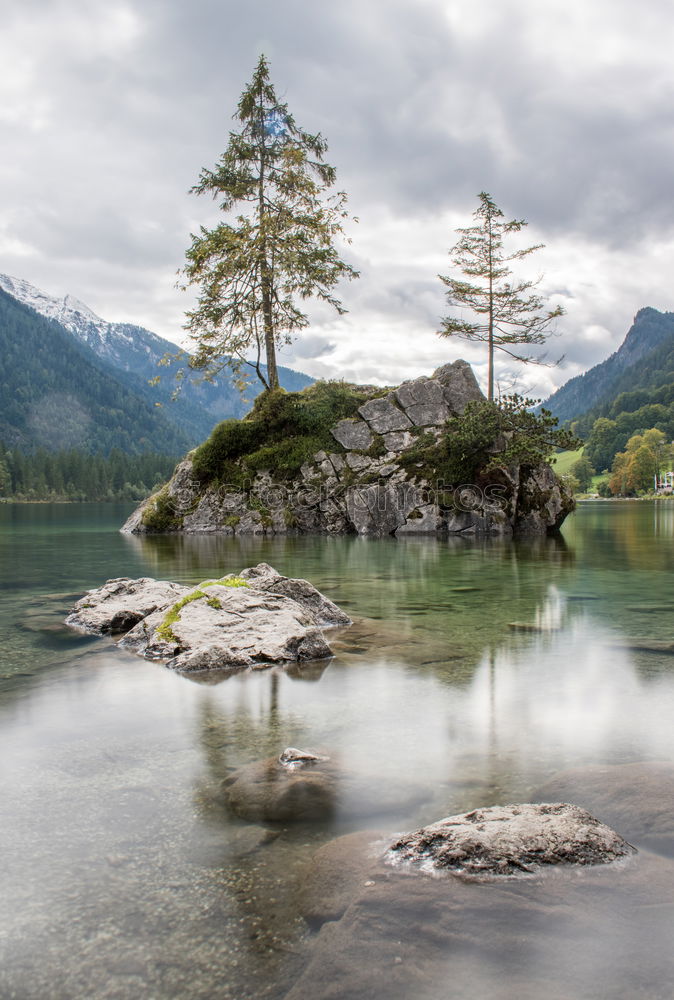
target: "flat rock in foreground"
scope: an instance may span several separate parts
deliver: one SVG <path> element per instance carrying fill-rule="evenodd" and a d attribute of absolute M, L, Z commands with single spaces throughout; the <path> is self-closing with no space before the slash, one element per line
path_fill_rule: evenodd
<path fill-rule="evenodd" d="M 635 849 L 614 831 L 597 820 L 583 808 L 565 803 L 530 804 L 526 803 L 478 809 L 465 814 L 449 817 L 402 837 L 391 846 L 385 857 L 386 864 L 418 867 L 424 870 L 443 870 L 466 876 L 501 876 L 534 871 L 541 866 L 558 865 L 585 865 L 604 864 L 635 853 Z"/>
<path fill-rule="evenodd" d="M 599 1000 L 630 1000 L 640 993 L 664 997 L 674 974 L 674 862 L 641 852 L 629 865 L 600 863 L 634 854 L 632 848 L 582 809 L 564 804 L 523 805 L 478 810 L 437 823 L 399 840 L 387 851 L 379 833 L 363 832 L 339 838 L 319 848 L 307 866 L 299 897 L 301 912 L 311 928 L 318 928 L 306 967 L 284 1000 L 410 1000 L 464 1000 L 467 995 L 476 1000 Z M 547 877 L 532 878 L 522 864 L 539 866 L 545 857 L 552 866 Z M 442 866 L 448 877 L 437 877 L 430 859 L 455 850 Z M 481 877 L 464 877 L 471 857 Z M 409 855 L 403 863 L 390 864 L 391 851 Z M 484 877 L 485 856 L 490 855 L 496 869 Z M 453 841 L 448 829 L 470 828 Z M 492 877 L 506 874 L 515 859 L 514 877 Z"/>
<path fill-rule="evenodd" d="M 248 587 L 232 587 L 215 583 L 201 587 L 194 598 L 180 608 L 174 621 L 172 612 L 159 611 L 143 620 L 120 641 L 119 645 L 151 659 L 167 660 L 170 668 L 187 671 L 229 667 L 243 667 L 261 663 L 275 663 L 329 657 L 331 651 L 320 630 L 298 604 L 283 595 L 258 591 Z"/>
<path fill-rule="evenodd" d="M 603 821 L 618 829 L 638 847 L 674 857 L 674 764 L 668 761 L 648 761 L 609 765 L 587 765 L 566 770 L 556 775 L 534 793 L 535 798 L 541 800 L 571 800 L 586 808 Z"/>
<path fill-rule="evenodd" d="M 170 667 L 183 671 L 235 669 L 267 664 L 324 659 L 332 655 L 320 628 L 352 624 L 350 618 L 306 580 L 286 578 L 265 562 L 244 570 L 237 576 L 231 575 L 190 588 L 166 581 L 119 578 L 87 593 L 75 606 L 65 623 L 72 627 L 92 634 L 127 633 L 117 644 L 147 658 L 165 660 Z"/>

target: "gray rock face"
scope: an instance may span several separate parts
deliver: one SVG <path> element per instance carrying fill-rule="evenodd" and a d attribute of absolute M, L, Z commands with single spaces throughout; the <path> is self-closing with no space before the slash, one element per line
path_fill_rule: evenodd
<path fill-rule="evenodd" d="M 346 502 L 349 519 L 358 534 L 369 535 L 382 535 L 392 534 L 406 523 L 408 515 L 417 506 L 419 490 L 410 483 L 400 484 L 379 483 L 369 486 L 355 487 L 347 491 Z"/>
<path fill-rule="evenodd" d="M 120 641 L 120 645 L 151 659 L 168 660 L 175 669 L 204 669 L 202 653 L 208 651 L 209 666 L 215 666 L 218 656 L 223 666 L 244 666 L 262 662 L 270 663 L 327 657 L 331 652 L 320 631 L 300 606 L 287 597 L 246 587 L 231 587 L 215 584 L 201 588 L 204 595 L 184 605 L 180 610 L 178 619 L 170 624 L 170 639 L 165 636 L 166 610 L 156 612 L 142 621 Z M 195 662 L 193 654 L 199 654 Z"/>
<path fill-rule="evenodd" d="M 407 431 L 394 431 L 387 434 L 383 435 L 384 444 L 389 452 L 398 453 L 402 452 L 408 448 L 414 443 L 415 439 L 412 434 Z"/>
<path fill-rule="evenodd" d="M 338 422 L 331 432 L 335 439 L 348 450 L 367 450 L 371 445 L 373 441 L 373 436 L 367 424 L 363 420 L 345 419 Z"/>
<path fill-rule="evenodd" d="M 444 388 L 444 397 L 450 412 L 454 415 L 461 415 L 469 402 L 482 400 L 484 398 L 470 365 L 461 359 L 443 366 L 434 372 L 433 378 L 442 384 Z"/>
<path fill-rule="evenodd" d="M 335 604 L 318 591 L 311 583 L 305 580 L 288 578 L 281 575 L 272 567 L 265 563 L 260 563 L 255 567 L 244 570 L 240 575 L 256 590 L 286 596 L 298 604 L 317 626 L 324 627 L 346 626 L 352 623 L 350 618 Z"/>
<path fill-rule="evenodd" d="M 65 623 L 73 628 L 93 634 L 121 633 L 128 631 L 144 618 L 158 609 L 174 603 L 189 592 L 188 588 L 166 581 L 158 581 L 151 578 L 117 578 L 109 580 L 101 587 L 90 591 L 77 602 Z"/>
<path fill-rule="evenodd" d="M 521 482 L 518 503 L 518 534 L 543 534 L 549 527 L 558 528 L 573 507 L 573 498 L 561 490 L 551 467 L 543 465 L 535 469 Z"/>
<path fill-rule="evenodd" d="M 380 434 L 396 431 L 404 430 L 412 426 L 412 422 L 403 411 L 391 401 L 392 393 L 386 398 L 380 398 L 371 400 L 360 406 L 358 412 L 367 422 L 370 428 Z"/>
<path fill-rule="evenodd" d="M 615 832 L 600 822 L 584 809 L 567 803 L 537 804 L 528 803 L 479 809 L 466 814 L 449 817 L 401 838 L 391 846 L 384 859 L 390 865 L 406 864 L 428 870 L 445 870 L 471 877 L 502 876 L 534 871 L 544 865 L 584 865 L 603 864 L 637 852 Z"/>
<path fill-rule="evenodd" d="M 394 394 L 399 404 L 404 408 L 407 415 L 414 425 L 422 427 L 443 424 L 451 414 L 445 398 L 446 389 L 441 382 L 435 379 L 418 379 L 413 381 L 404 383 L 398 388 Z"/>
<path fill-rule="evenodd" d="M 532 470 L 515 467 L 493 469 L 475 485 L 442 483 L 441 460 L 431 451 L 432 437 L 441 442 L 448 418 L 462 414 L 470 402 L 484 399 L 469 365 L 462 360 L 440 367 L 433 376 L 411 380 L 382 396 L 376 396 L 359 406 L 358 417 L 339 420 L 331 430 L 336 445 L 346 450 L 319 450 L 303 463 L 294 481 L 275 481 L 269 472 L 259 471 L 245 489 L 219 484 L 204 488 L 193 476 L 189 459 L 179 465 L 168 487 L 161 491 L 159 513 L 173 516 L 156 518 L 154 523 L 166 523 L 166 530 L 190 533 L 254 534 L 305 533 L 384 535 L 483 535 L 544 534 L 557 530 L 574 503 L 547 465 Z M 122 530 L 137 532 L 148 530 L 143 524 L 143 513 L 156 502 L 151 498 L 129 519 Z M 508 444 L 503 436 L 486 451 L 497 456 Z M 410 451 L 423 439 L 418 462 L 411 463 Z"/>

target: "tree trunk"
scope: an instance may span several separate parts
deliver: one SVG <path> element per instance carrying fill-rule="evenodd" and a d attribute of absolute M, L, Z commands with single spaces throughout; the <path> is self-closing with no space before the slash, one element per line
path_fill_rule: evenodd
<path fill-rule="evenodd" d="M 276 352 L 272 312 L 272 294 L 270 270 L 268 262 L 264 258 L 261 265 L 263 318 L 265 347 L 267 370 L 267 381 L 269 389 L 273 390 L 279 388 L 279 382 L 276 358 Z"/>

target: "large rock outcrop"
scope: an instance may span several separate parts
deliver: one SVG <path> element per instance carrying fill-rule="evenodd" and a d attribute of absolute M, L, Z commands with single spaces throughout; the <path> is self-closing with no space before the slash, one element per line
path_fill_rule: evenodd
<path fill-rule="evenodd" d="M 412 380 L 387 393 L 375 389 L 351 416 L 337 420 L 331 429 L 332 445 L 314 453 L 301 467 L 295 479 L 282 481 L 269 470 L 259 468 L 246 488 L 221 482 L 204 485 L 195 474 L 191 458 L 181 462 L 167 486 L 133 513 L 121 530 L 128 532 L 177 531 L 188 533 L 217 532 L 227 534 L 274 533 L 353 533 L 372 536 L 415 534 L 510 535 L 514 533 L 541 534 L 557 530 L 574 503 L 547 464 L 531 469 L 512 465 L 492 472 L 475 483 L 447 484 L 425 462 L 423 453 L 442 439 L 447 419 L 461 415 L 470 402 L 485 401 L 469 365 L 462 360 L 440 367 L 432 376 Z"/>

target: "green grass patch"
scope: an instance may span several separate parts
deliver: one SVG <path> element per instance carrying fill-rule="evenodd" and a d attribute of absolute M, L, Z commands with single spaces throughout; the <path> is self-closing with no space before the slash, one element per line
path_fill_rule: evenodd
<path fill-rule="evenodd" d="M 172 629 L 173 625 L 179 620 L 182 609 L 188 604 L 204 598 L 209 606 L 218 610 L 222 610 L 222 603 L 216 596 L 205 593 L 203 589 L 215 585 L 234 588 L 250 586 L 243 578 L 234 575 L 230 575 L 220 579 L 203 581 L 196 589 L 183 597 L 170 608 L 161 624 L 157 627 L 157 634 L 163 640 L 169 643 L 178 641 Z"/>
<path fill-rule="evenodd" d="M 570 470 L 574 463 L 582 457 L 584 448 L 582 447 L 573 451 L 567 451 L 556 453 L 552 456 L 552 463 L 555 473 L 559 476 L 563 476 L 569 474 Z"/>

